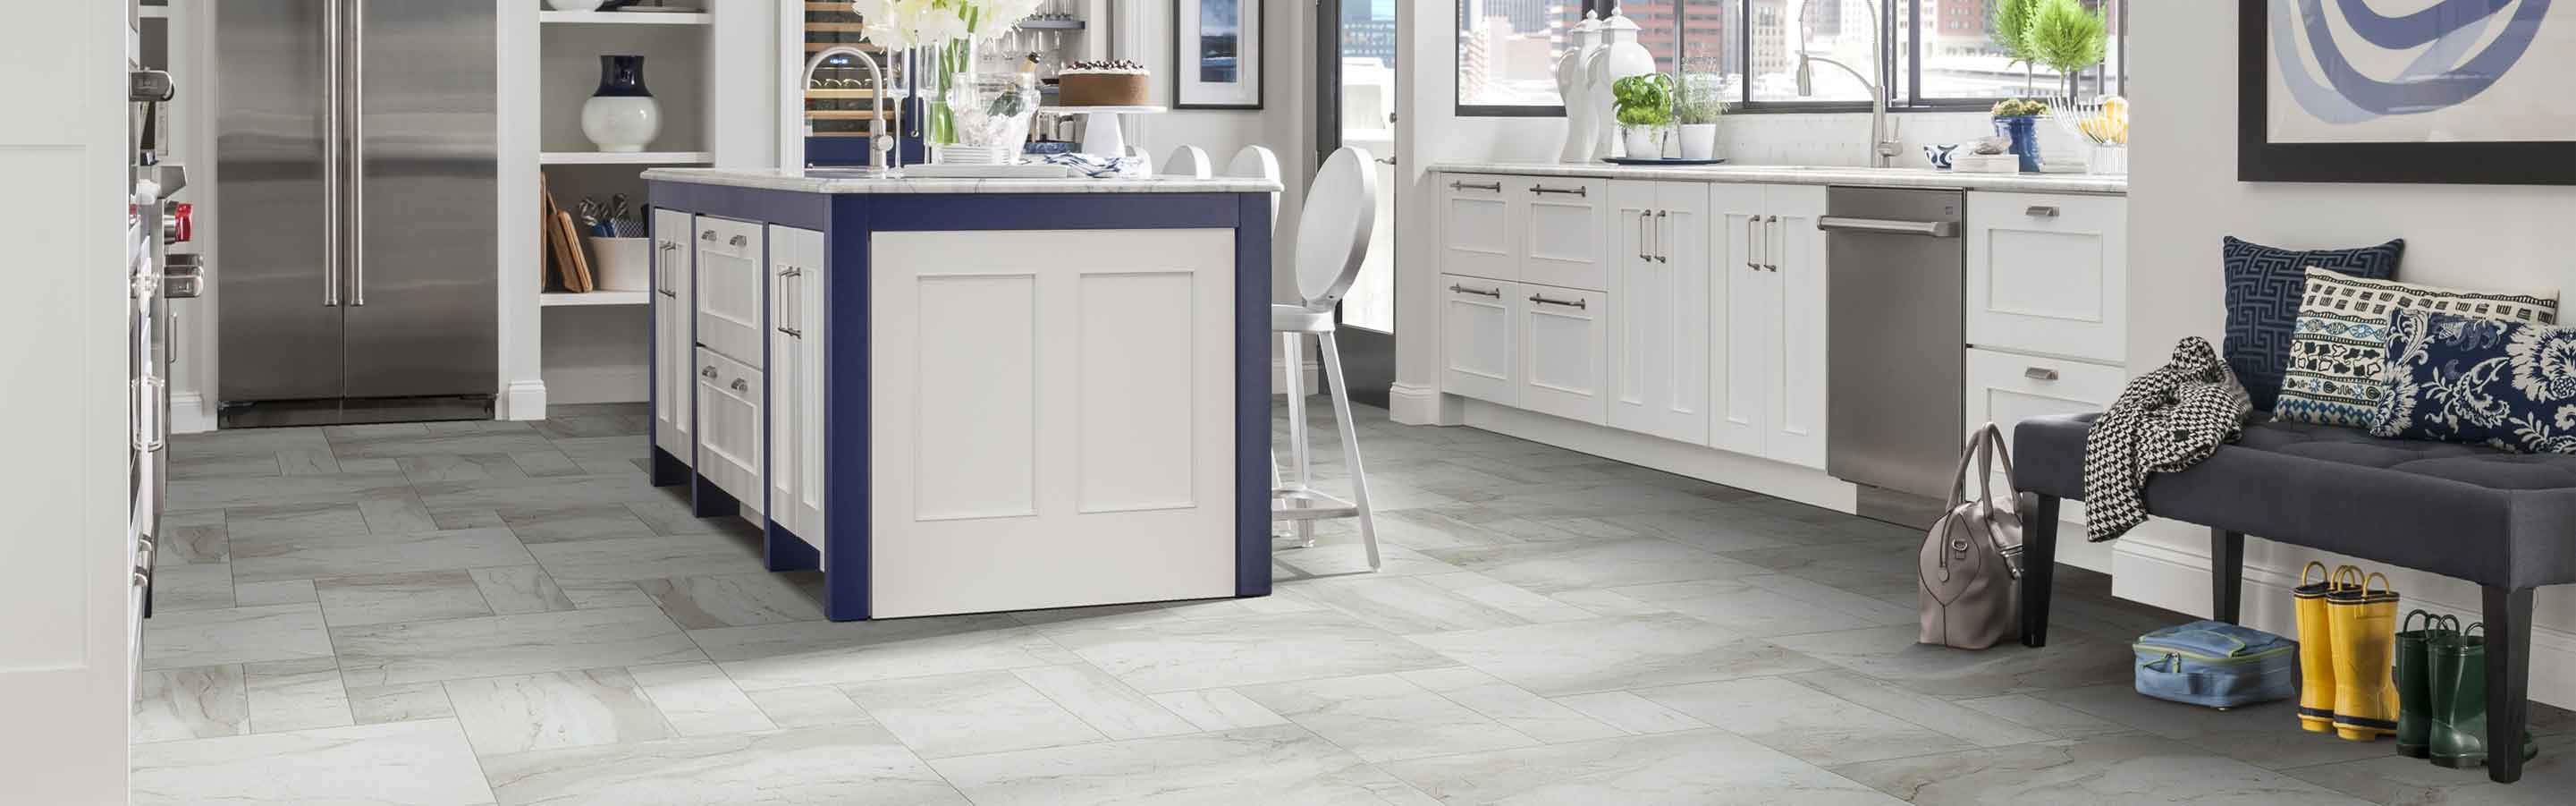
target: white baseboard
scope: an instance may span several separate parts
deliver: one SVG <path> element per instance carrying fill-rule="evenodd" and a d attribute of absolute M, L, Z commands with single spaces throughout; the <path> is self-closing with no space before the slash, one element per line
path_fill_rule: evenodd
<path fill-rule="evenodd" d="M 595 366 L 549 367 L 544 379 L 548 404 L 574 405 L 578 404 L 643 402 L 648 399 L 650 380 L 649 369 L 635 365 L 599 365 Z"/>
<path fill-rule="evenodd" d="M 1551 416 L 1477 400 L 1463 400 L 1465 425 L 1506 435 L 1851 514 L 1856 509 L 1857 487 L 1819 470 Z"/>
<path fill-rule="evenodd" d="M 1463 424 L 1463 406 L 1460 399 L 1442 394 L 1435 387 L 1414 385 L 1398 382 L 1389 386 L 1390 419 L 1398 424 L 1411 425 L 1452 426 Z"/>
<path fill-rule="evenodd" d="M 207 406 L 201 394 L 190 392 L 171 396 L 170 406 L 171 428 L 173 433 L 202 433 L 216 430 L 215 412 Z"/>
<path fill-rule="evenodd" d="M 2290 589 L 2297 585 L 2298 568 L 2311 558 L 2332 565 L 2349 563 L 2389 573 L 2400 596 L 2399 613 L 2418 608 L 2459 617 L 2465 624 L 2479 621 L 2481 608 L 2477 586 L 2437 576 L 2363 562 L 2303 548 L 2249 538 L 2240 611 L 2242 624 L 2297 639 Z M 2154 521 L 2115 543 L 2114 596 L 2198 616 L 2209 615 L 2212 581 L 2206 529 L 2168 521 Z M 2576 596 L 2569 596 L 2569 585 L 2538 589 L 2531 638 L 2530 699 L 2561 707 L 2576 707 L 2576 617 Z"/>
<path fill-rule="evenodd" d="M 504 420 L 543 420 L 548 402 L 547 387 L 543 380 L 520 380 L 510 382 L 504 389 L 499 398 L 497 418 Z"/>

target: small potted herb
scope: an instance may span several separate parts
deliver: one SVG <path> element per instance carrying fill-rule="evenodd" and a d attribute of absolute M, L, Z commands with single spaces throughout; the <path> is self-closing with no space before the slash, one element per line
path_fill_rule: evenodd
<path fill-rule="evenodd" d="M 1675 111 L 1678 122 L 1679 150 L 1681 158 L 1689 160 L 1709 160 L 1715 158 L 1718 119 L 1724 115 L 1726 109 L 1714 75 L 1686 75 Z"/>
<path fill-rule="evenodd" d="M 2046 103 L 2034 99 L 2012 98 L 1996 103 L 1992 111 L 1996 134 L 2011 141 L 2014 154 L 2018 154 L 2021 171 L 2034 173 L 2041 171 L 2036 120 L 2050 111 Z"/>
<path fill-rule="evenodd" d="M 1640 159 L 1661 159 L 1665 135 L 1674 117 L 1674 80 L 1669 74 L 1653 73 L 1619 78 L 1612 86 L 1616 122 L 1622 127 L 1628 157 Z"/>

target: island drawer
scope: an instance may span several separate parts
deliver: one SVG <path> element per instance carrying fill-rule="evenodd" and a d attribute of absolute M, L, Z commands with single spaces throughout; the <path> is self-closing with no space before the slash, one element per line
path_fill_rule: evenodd
<path fill-rule="evenodd" d="M 698 349 L 696 367 L 698 431 L 698 472 L 721 489 L 737 498 L 748 511 L 762 511 L 765 491 L 763 477 L 765 379 L 760 371 L 709 349 Z"/>

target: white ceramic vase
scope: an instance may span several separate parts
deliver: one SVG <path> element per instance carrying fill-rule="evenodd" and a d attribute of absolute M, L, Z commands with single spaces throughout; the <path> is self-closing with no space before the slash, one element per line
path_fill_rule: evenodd
<path fill-rule="evenodd" d="M 1629 127 L 1622 129 L 1624 136 L 1625 157 L 1635 159 L 1656 159 L 1664 157 L 1667 130 L 1661 127 Z"/>
<path fill-rule="evenodd" d="M 1591 60 L 1599 51 L 1598 32 L 1601 25 L 1591 12 L 1586 12 L 1585 18 L 1573 28 L 1573 42 L 1557 65 L 1555 79 L 1567 117 L 1566 139 L 1560 155 L 1561 163 L 1586 163 L 1598 156 L 1595 151 L 1600 139 L 1598 129 L 1602 125 L 1591 97 L 1591 84 L 1588 68 Z"/>
<path fill-rule="evenodd" d="M 1678 128 L 1679 158 L 1691 160 L 1703 160 L 1714 159 L 1716 154 L 1717 124 L 1711 123 L 1702 124 L 1683 124 Z"/>
<path fill-rule="evenodd" d="M 630 55 L 602 55 L 601 60 L 602 77 L 599 87 L 583 107 L 581 121 L 583 133 L 602 152 L 625 153 L 640 152 L 658 136 L 660 121 L 658 104 L 645 87 L 642 78 L 643 57 Z"/>

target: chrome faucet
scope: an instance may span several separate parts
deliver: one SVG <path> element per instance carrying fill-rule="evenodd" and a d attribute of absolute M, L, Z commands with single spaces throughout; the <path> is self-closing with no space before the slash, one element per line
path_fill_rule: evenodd
<path fill-rule="evenodd" d="M 1878 39 L 1883 30 L 1879 10 L 1874 2 L 1861 0 L 1861 5 L 1868 9 L 1871 17 L 1871 74 L 1865 75 L 1848 65 L 1836 60 L 1808 53 L 1801 41 L 1795 77 L 1796 89 L 1799 97 L 1810 97 L 1814 94 L 1812 62 L 1820 62 L 1840 68 L 1859 79 L 1871 95 L 1872 102 L 1869 147 L 1871 168 L 1889 167 L 1898 150 L 1887 113 L 1887 88 L 1870 76 L 1885 74 L 1884 55 Z M 1802 19 L 1814 0 L 1808 0 L 1801 13 Z"/>
<path fill-rule="evenodd" d="M 801 82 L 804 87 L 811 88 L 816 72 L 830 57 L 847 54 L 866 66 L 872 77 L 872 114 L 869 149 L 871 169 L 899 168 L 900 156 L 895 147 L 895 138 L 885 132 L 900 129 L 901 104 L 894 105 L 890 116 L 887 101 L 891 89 L 885 80 L 885 73 L 866 52 L 849 45 L 835 45 L 816 53 L 805 66 Z M 808 116 L 808 134 L 812 133 Z M 806 167 L 813 167 L 809 159 Z"/>

